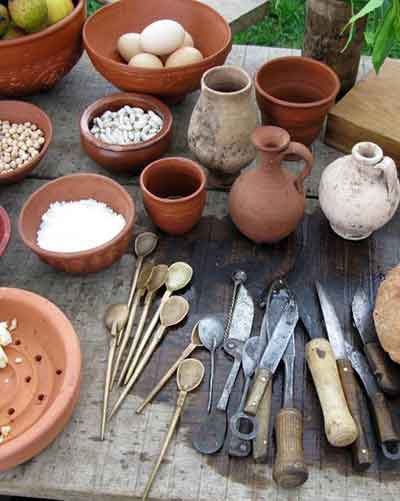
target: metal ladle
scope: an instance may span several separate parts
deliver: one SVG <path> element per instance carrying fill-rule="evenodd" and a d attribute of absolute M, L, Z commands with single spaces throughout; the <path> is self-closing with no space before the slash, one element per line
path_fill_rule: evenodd
<path fill-rule="evenodd" d="M 215 353 L 217 349 L 222 343 L 224 339 L 224 326 L 214 317 L 210 316 L 203 319 L 199 322 L 199 337 L 204 347 L 210 352 L 211 358 L 211 366 L 209 388 L 208 413 L 210 413 L 212 405 L 213 389 L 215 369 Z"/>
<path fill-rule="evenodd" d="M 143 409 L 147 406 L 165 385 L 178 368 L 181 362 L 191 355 L 194 350 L 199 347 L 203 346 L 203 345 L 199 337 L 199 328 L 198 330 L 199 322 L 194 327 L 192 331 L 191 337 L 191 341 L 176 361 L 164 375 L 156 386 L 148 395 L 143 401 L 136 411 L 137 414 L 141 413 Z"/>
<path fill-rule="evenodd" d="M 139 377 L 156 348 L 161 341 L 165 333 L 168 328 L 178 324 L 187 316 L 189 309 L 189 303 L 182 297 L 176 296 L 168 299 L 162 306 L 160 314 L 160 324 L 155 333 L 147 349 L 135 370 L 135 371 L 124 388 L 113 408 L 108 419 L 111 419 L 118 409 Z"/>
<path fill-rule="evenodd" d="M 156 476 L 159 468 L 167 450 L 182 412 L 187 394 L 197 388 L 202 382 L 204 375 L 204 367 L 202 363 L 195 359 L 187 359 L 182 362 L 179 367 L 177 373 L 177 385 L 180 392 L 176 404 L 176 408 L 158 458 L 146 485 L 142 500 L 146 500 Z"/>
<path fill-rule="evenodd" d="M 142 334 L 149 311 L 151 305 L 155 295 L 160 288 L 165 284 L 168 272 L 168 265 L 156 265 L 152 270 L 149 280 L 146 285 L 147 292 L 141 317 L 132 341 L 129 352 L 124 364 L 117 385 L 122 386 L 123 382 L 127 383 L 128 379 L 129 379 L 127 373 Z"/>
<path fill-rule="evenodd" d="M 148 342 L 155 328 L 160 317 L 160 313 L 164 303 L 170 298 L 173 293 L 185 287 L 191 280 L 193 273 L 193 269 L 187 263 L 181 262 L 176 262 L 169 267 L 167 277 L 165 282 L 166 288 L 160 304 L 156 312 L 150 322 L 143 336 L 126 376 L 127 381 L 131 378 L 139 361 L 140 357 Z"/>
<path fill-rule="evenodd" d="M 128 306 L 125 304 L 116 304 L 114 305 L 110 305 L 107 309 L 104 318 L 104 323 L 111 336 L 108 357 L 104 391 L 104 395 L 100 435 L 100 440 L 104 440 L 105 429 L 109 395 L 113 360 L 114 360 L 117 342 L 117 333 L 124 328 L 129 314 Z"/>

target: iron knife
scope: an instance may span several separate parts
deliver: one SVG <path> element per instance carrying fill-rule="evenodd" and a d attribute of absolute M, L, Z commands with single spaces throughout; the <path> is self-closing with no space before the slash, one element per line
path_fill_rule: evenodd
<path fill-rule="evenodd" d="M 400 370 L 384 351 L 381 346 L 377 336 L 373 320 L 373 308 L 363 288 L 359 287 L 354 296 L 352 304 L 352 311 L 354 323 L 363 343 L 363 348 L 373 373 L 381 390 L 388 395 L 392 396 L 396 396 L 400 395 Z"/>
<path fill-rule="evenodd" d="M 400 459 L 400 437 L 394 426 L 392 415 L 384 395 L 380 390 L 378 386 L 375 378 L 364 355 L 353 347 L 351 344 L 346 342 L 346 352 L 353 366 L 364 386 L 371 403 L 374 415 L 377 432 L 382 451 L 385 457 L 391 460 L 396 460 Z"/>

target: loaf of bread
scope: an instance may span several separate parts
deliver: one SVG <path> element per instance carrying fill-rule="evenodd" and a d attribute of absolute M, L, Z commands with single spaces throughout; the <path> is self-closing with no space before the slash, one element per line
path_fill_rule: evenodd
<path fill-rule="evenodd" d="M 400 264 L 387 273 L 385 280 L 381 284 L 379 288 L 376 300 L 374 312 L 374 320 L 377 333 L 381 344 L 384 350 L 388 353 L 392 360 L 400 364 Z"/>

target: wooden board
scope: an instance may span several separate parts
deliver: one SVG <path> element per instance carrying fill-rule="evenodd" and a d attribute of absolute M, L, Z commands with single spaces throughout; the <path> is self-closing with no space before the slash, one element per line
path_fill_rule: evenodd
<path fill-rule="evenodd" d="M 371 141 L 381 146 L 385 154 L 394 158 L 398 165 L 400 165 L 400 61 L 392 60 L 387 60 L 378 75 L 373 71 L 362 81 L 357 85 L 340 101 L 336 105 L 329 114 L 325 142 L 329 145 L 344 152 L 350 152 L 354 144 L 361 141 Z"/>

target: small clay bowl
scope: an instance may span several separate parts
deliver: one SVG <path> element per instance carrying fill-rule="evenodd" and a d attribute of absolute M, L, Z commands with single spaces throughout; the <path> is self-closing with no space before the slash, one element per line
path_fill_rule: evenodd
<path fill-rule="evenodd" d="M 310 58 L 297 56 L 291 56 L 273 59 L 264 64 L 257 72 L 255 80 L 257 102 L 261 111 L 264 125 L 275 125 L 288 131 L 293 141 L 301 142 L 308 147 L 315 140 L 322 128 L 328 112 L 333 105 L 340 88 L 340 82 L 335 72 L 325 64 Z"/>
<path fill-rule="evenodd" d="M 43 297 L 24 290 L 11 288 L 0 288 L 0 302 L 1 320 L 10 322 L 16 318 L 18 327 L 12 333 L 13 342 L 5 348 L 9 361 L 8 366 L 1 370 L 0 387 L 0 424 L 11 426 L 11 433 L 0 446 L 0 471 L 10 469 L 30 459 L 38 454 L 50 444 L 68 423 L 79 397 L 81 368 L 81 356 L 79 339 L 67 317 L 53 304 Z"/>
<path fill-rule="evenodd" d="M 202 168 L 194 161 L 179 157 L 168 157 L 156 161 L 146 167 L 141 174 L 140 182 L 145 208 L 156 226 L 167 233 L 174 235 L 180 235 L 188 232 L 197 224 L 201 217 L 206 201 L 206 176 Z"/>
<path fill-rule="evenodd" d="M 45 262 L 59 270 L 72 273 L 85 273 L 96 272 L 110 266 L 116 261 L 121 258 L 127 248 L 132 234 L 135 217 L 135 205 L 128 192 L 118 183 L 104 176 L 93 174 L 73 174 L 59 178 L 44 185 L 31 195 L 24 205 L 21 211 L 18 224 L 20 236 L 24 243 Z M 53 252 L 42 249 L 37 244 L 37 234 L 41 221 L 42 216 L 48 209 L 51 203 L 58 201 L 75 201 L 90 198 L 105 203 L 111 208 L 125 218 L 126 224 L 122 231 L 113 239 L 102 245 L 89 250 L 78 252 Z"/>
<path fill-rule="evenodd" d="M 0 184 L 10 184 L 18 182 L 24 178 L 39 164 L 46 154 L 53 137 L 53 130 L 51 121 L 47 114 L 38 107 L 30 103 L 22 101 L 13 101 L 0 101 L 0 120 L 4 121 L 7 120 L 14 123 L 21 123 L 30 122 L 37 125 L 43 132 L 45 137 L 45 141 L 39 153 L 34 159 L 13 171 L 9 173 L 0 174 Z M 0 43 L 0 55 L 1 53 L 1 41 Z"/>
<path fill-rule="evenodd" d="M 0 256 L 4 254 L 10 238 L 11 232 L 11 226 L 9 217 L 7 213 L 4 208 L 0 206 Z"/>
<path fill-rule="evenodd" d="M 124 93 L 119 93 L 99 99 L 88 107 L 84 112 L 80 120 L 81 142 L 83 148 L 90 158 L 103 167 L 110 171 L 117 173 L 137 174 L 139 169 L 158 158 L 167 150 L 171 142 L 173 117 L 171 112 L 167 106 L 159 100 L 153 97 L 145 95 Z M 107 110 L 114 111 L 121 109 L 125 105 L 151 110 L 161 117 L 164 122 L 163 127 L 159 133 L 149 140 L 138 144 L 122 145 L 113 145 L 102 142 L 91 134 L 90 130 L 94 118 L 100 116 Z"/>

